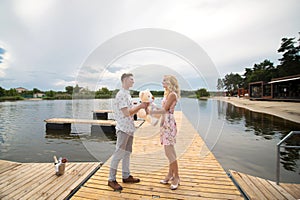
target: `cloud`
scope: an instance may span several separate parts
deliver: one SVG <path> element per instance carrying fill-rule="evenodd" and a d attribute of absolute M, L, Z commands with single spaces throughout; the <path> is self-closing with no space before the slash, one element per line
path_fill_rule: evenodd
<path fill-rule="evenodd" d="M 44 23 L 45 18 L 48 17 L 53 14 L 53 7 L 56 2 L 55 0 L 46 0 L 42 1 L 36 0 L 26 0 L 24 1 L 12 1 L 13 3 L 13 9 L 15 13 L 23 23 L 31 28 L 38 28 L 39 23 Z"/>
<path fill-rule="evenodd" d="M 114 83 L 119 83 L 119 77 L 122 72 L 136 68 L 141 69 L 152 66 L 162 66 L 169 67 L 184 77 L 195 88 L 206 86 L 210 89 L 215 89 L 217 78 L 231 72 L 242 72 L 245 67 L 250 67 L 255 63 L 267 59 L 274 61 L 279 57 L 277 51 L 282 37 L 298 37 L 297 33 L 300 26 L 299 16 L 300 5 L 298 0 L 285 0 L 247 1 L 233 0 L 229 1 L 209 0 L 176 1 L 172 0 L 160 1 L 152 1 L 148 4 L 143 1 L 99 1 L 95 0 L 85 1 L 74 1 L 71 5 L 68 1 L 47 0 L 43 1 L 33 0 L 20 1 L 16 0 L 8 1 L 0 1 L 0 26 L 1 39 L 6 45 L 0 45 L 6 51 L 0 64 L 1 85 L 9 88 L 16 84 L 30 87 L 42 85 L 46 89 L 64 88 L 63 83 L 67 84 L 75 82 L 86 83 L 96 88 L 102 85 L 113 87 Z M 214 70 L 209 71 L 209 65 L 196 65 L 201 69 L 196 69 L 187 64 L 184 59 L 175 56 L 168 52 L 149 51 L 129 52 L 125 55 L 121 55 L 125 47 L 148 38 L 151 43 L 160 42 L 159 37 L 149 33 L 142 37 L 122 41 L 118 40 L 105 50 L 92 56 L 99 46 L 118 36 L 131 31 L 146 28 L 153 28 L 173 31 L 193 41 L 200 46 L 215 65 Z M 187 61 L 198 56 L 189 45 L 179 40 L 172 40 L 170 36 L 163 47 L 181 55 L 188 54 Z M 37 82 L 40 78 L 44 79 L 42 83 Z M 147 73 L 152 74 L 148 68 Z M 14 81 L 3 81 L 9 79 Z"/>
<path fill-rule="evenodd" d="M 67 86 L 75 86 L 76 84 L 76 82 L 74 81 L 58 80 L 53 84 L 56 86 L 62 87 L 65 88 Z"/>
<path fill-rule="evenodd" d="M 4 48 L 0 47 L 0 63 L 3 63 L 3 56 L 5 52 Z"/>
<path fill-rule="evenodd" d="M 4 48 L 3 46 L 2 48 L 0 44 L 0 77 L 5 77 L 6 74 L 5 71 L 8 67 L 9 54 L 7 52 Z"/>
<path fill-rule="evenodd" d="M 211 60 L 199 45 L 182 34 L 172 31 L 163 29 L 147 28 L 145 29 L 139 29 L 125 32 L 113 37 L 100 45 L 97 49 L 95 49 L 87 59 L 77 76 L 77 80 L 82 84 L 87 85 L 91 88 L 95 88 L 96 83 L 102 83 L 109 78 L 115 78 L 117 74 L 120 77 L 122 73 L 127 72 L 135 68 L 148 66 L 145 76 L 152 70 L 150 66 L 155 66 L 160 65 L 172 69 L 183 76 L 187 79 L 196 77 L 200 78 L 198 84 L 192 86 L 195 90 L 200 85 L 204 85 L 208 88 L 212 88 L 216 85 L 207 79 L 210 77 L 211 81 L 214 76 L 215 80 L 219 75 Z M 162 76 L 161 71 L 154 70 L 155 74 Z"/>

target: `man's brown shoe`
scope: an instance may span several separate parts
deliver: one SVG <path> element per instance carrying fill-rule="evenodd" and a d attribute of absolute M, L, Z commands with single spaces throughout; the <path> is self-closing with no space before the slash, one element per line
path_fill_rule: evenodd
<path fill-rule="evenodd" d="M 123 183 L 136 183 L 140 182 L 140 179 L 136 178 L 132 178 L 134 177 L 130 175 L 128 178 L 124 179 L 123 178 Z"/>
<path fill-rule="evenodd" d="M 115 190 L 113 191 L 122 190 L 123 189 L 121 185 L 119 185 L 117 181 L 108 181 L 108 186 L 109 186 L 113 189 Z"/>

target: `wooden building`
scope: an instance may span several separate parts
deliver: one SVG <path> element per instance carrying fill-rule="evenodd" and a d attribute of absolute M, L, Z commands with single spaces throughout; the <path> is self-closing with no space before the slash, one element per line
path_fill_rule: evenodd
<path fill-rule="evenodd" d="M 295 101 L 300 101 L 300 74 L 296 75 L 271 79 L 273 80 L 269 81 L 271 82 L 265 82 L 261 81 L 249 83 L 249 96 L 251 100 L 274 100 Z"/>
<path fill-rule="evenodd" d="M 23 93 L 21 92 L 29 91 L 27 89 L 22 87 L 17 87 L 19 88 L 15 88 L 18 93 Z"/>

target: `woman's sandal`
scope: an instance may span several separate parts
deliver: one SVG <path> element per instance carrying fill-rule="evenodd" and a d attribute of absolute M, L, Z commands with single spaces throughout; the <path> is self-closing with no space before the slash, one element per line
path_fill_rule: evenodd
<path fill-rule="evenodd" d="M 173 184 L 173 182 L 170 187 L 171 190 L 176 190 L 180 184 L 180 179 L 178 179 L 177 184 Z"/>
<path fill-rule="evenodd" d="M 169 177 L 171 178 L 166 178 L 162 180 L 160 180 L 160 183 L 163 184 L 169 184 L 167 183 L 173 179 L 173 177 Z"/>

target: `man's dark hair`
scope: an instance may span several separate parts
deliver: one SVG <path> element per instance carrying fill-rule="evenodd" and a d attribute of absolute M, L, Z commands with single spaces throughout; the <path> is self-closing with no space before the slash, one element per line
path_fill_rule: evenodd
<path fill-rule="evenodd" d="M 123 74 L 122 74 L 121 79 L 122 83 L 124 79 L 128 77 L 133 76 L 133 74 L 131 73 L 125 73 Z"/>

